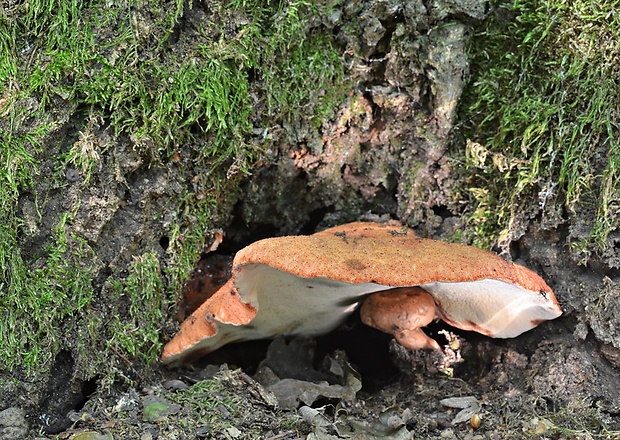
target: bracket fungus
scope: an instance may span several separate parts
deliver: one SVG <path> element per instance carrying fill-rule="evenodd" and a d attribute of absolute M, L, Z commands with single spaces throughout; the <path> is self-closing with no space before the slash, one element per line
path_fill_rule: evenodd
<path fill-rule="evenodd" d="M 469 246 L 420 238 L 409 228 L 361 222 L 334 227 L 309 236 L 290 236 L 265 239 L 254 243 L 239 251 L 234 258 L 231 279 L 181 324 L 180 330 L 164 348 L 161 362 L 173 365 L 190 361 L 232 342 L 269 338 L 279 335 L 323 335 L 337 327 L 369 297 L 361 313 L 364 322 L 394 335 L 399 342 L 409 348 L 439 348 L 439 344 L 419 330 L 437 316 L 456 328 L 475 331 L 498 339 L 515 337 L 546 320 L 557 318 L 562 312 L 553 292 L 541 277 L 525 267 L 506 261 L 493 253 Z"/>

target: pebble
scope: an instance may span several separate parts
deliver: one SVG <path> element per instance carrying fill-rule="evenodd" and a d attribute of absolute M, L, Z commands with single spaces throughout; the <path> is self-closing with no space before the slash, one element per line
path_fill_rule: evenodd
<path fill-rule="evenodd" d="M 29 429 L 29 425 L 26 419 L 25 411 L 16 407 L 10 407 L 0 412 L 0 439 L 5 440 L 21 440 L 28 437 L 27 436 Z"/>
<path fill-rule="evenodd" d="M 234 427 L 230 427 L 226 429 L 226 432 L 232 439 L 240 437 L 242 433 L 238 428 Z"/>
<path fill-rule="evenodd" d="M 166 389 L 178 390 L 181 389 L 187 389 L 189 386 L 184 382 L 180 380 L 176 379 L 171 379 L 173 380 L 168 380 L 162 383 L 163 387 Z"/>
<path fill-rule="evenodd" d="M 66 179 L 71 182 L 76 182 L 80 179 L 80 175 L 79 171 L 75 169 L 70 168 L 66 170 Z"/>

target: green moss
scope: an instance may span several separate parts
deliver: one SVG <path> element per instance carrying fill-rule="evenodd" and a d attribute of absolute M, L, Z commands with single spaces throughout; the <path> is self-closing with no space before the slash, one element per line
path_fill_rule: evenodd
<path fill-rule="evenodd" d="M 606 248 L 608 234 L 619 226 L 614 210 L 620 200 L 618 173 L 620 162 L 620 145 L 617 137 L 619 96 L 616 81 L 618 73 L 618 30 L 620 20 L 614 12 L 619 2 L 594 3 L 586 1 L 568 2 L 557 0 L 516 0 L 512 3 L 497 2 L 493 13 L 485 25 L 479 28 L 472 42 L 471 59 L 473 78 L 461 108 L 461 118 L 468 121 L 463 133 L 478 147 L 478 154 L 469 154 L 470 192 L 475 205 L 471 215 L 476 227 L 477 241 L 486 242 L 507 235 L 514 223 L 527 209 L 528 200 L 539 200 L 542 215 L 561 217 L 563 209 L 572 214 L 587 207 L 595 218 L 588 241 L 580 247 L 593 250 Z"/>
<path fill-rule="evenodd" d="M 275 115 L 288 121 L 299 115 L 306 115 L 317 127 L 327 118 L 333 116 L 333 110 L 342 99 L 343 90 L 347 85 L 344 76 L 344 65 L 341 54 L 334 48 L 332 42 L 321 32 L 309 32 L 305 23 L 318 12 L 310 2 L 296 1 L 280 4 L 274 15 L 272 35 L 267 39 L 265 58 L 270 62 L 264 67 L 263 75 L 265 80 L 267 100 L 270 114 Z"/>
<path fill-rule="evenodd" d="M 3 348 L 3 363 L 9 370 L 21 366 L 28 372 L 36 371 L 43 365 L 49 365 L 62 345 L 61 336 L 65 331 L 70 333 L 74 327 L 82 322 L 82 312 L 93 302 L 92 278 L 94 274 L 90 265 L 94 258 L 93 252 L 84 239 L 67 232 L 67 220 L 70 214 L 63 214 L 54 232 L 43 267 L 29 271 L 17 252 L 13 254 L 14 260 L 9 264 L 5 264 L 4 276 L 8 283 L 0 300 L 0 309 L 3 313 L 3 318 L 0 322 L 0 343 Z"/>
<path fill-rule="evenodd" d="M 249 121 L 256 117 L 248 93 L 250 87 L 258 88 L 265 110 L 264 125 L 290 120 L 301 115 L 316 126 L 331 115 L 338 102 L 342 100 L 347 86 L 344 76 L 345 69 L 341 55 L 331 41 L 309 26 L 319 12 L 311 3 L 302 1 L 269 3 L 261 2 L 236 1 L 229 4 L 235 11 L 244 13 L 248 19 L 232 41 L 223 39 L 206 42 L 199 47 L 201 56 L 211 58 L 224 77 L 223 84 L 239 84 L 239 90 L 226 96 L 238 96 L 225 108 L 228 112 L 243 117 L 243 123 L 225 119 L 231 115 L 225 113 L 219 121 L 220 127 L 234 127 L 234 131 L 222 131 L 222 143 L 235 150 L 220 149 L 216 155 L 212 150 L 203 150 L 213 161 L 220 157 L 236 157 L 234 167 L 240 167 L 241 172 L 249 172 L 249 166 L 260 152 L 260 144 L 253 143 L 253 149 L 248 149 L 247 136 L 253 126 Z M 178 291 L 196 265 L 196 250 L 205 246 L 205 232 L 213 226 L 213 218 L 222 206 L 222 194 L 236 191 L 238 179 L 234 174 L 226 176 L 226 181 L 216 179 L 201 183 L 202 193 L 189 192 L 183 196 L 178 215 L 182 221 L 174 225 L 170 234 L 170 252 L 175 256 L 177 264 L 170 268 L 172 287 Z M 203 90 L 203 101 L 213 102 L 208 90 Z M 258 77 L 254 82 L 250 82 L 249 74 Z"/>
<path fill-rule="evenodd" d="M 609 430 L 603 421 L 606 417 L 599 408 L 591 402 L 585 401 L 582 399 L 574 399 L 569 404 L 555 412 L 544 415 L 552 423 L 548 430 L 555 435 L 572 438 L 613 439 L 620 437 L 620 432 L 613 430 Z"/>
<path fill-rule="evenodd" d="M 155 362 L 160 345 L 160 333 L 170 311 L 170 302 L 179 292 L 205 244 L 205 233 L 234 200 L 236 183 L 262 155 L 260 135 L 266 128 L 301 114 L 318 126 L 343 93 L 344 64 L 334 42 L 322 35 L 317 14 L 322 12 L 306 2 L 210 2 L 209 13 L 186 27 L 184 21 L 194 6 L 190 0 L 129 1 L 121 6 L 106 1 L 36 0 L 0 10 L 0 279 L 0 369 L 11 370 L 21 365 L 30 373 L 47 370 L 60 349 L 76 350 L 78 368 L 85 377 L 96 373 L 110 378 L 126 361 Z M 69 198 L 56 217 L 46 206 L 49 190 L 66 194 L 65 168 L 76 168 L 82 172 L 81 192 L 95 180 L 91 178 L 104 166 L 114 166 L 114 147 L 129 143 L 148 164 L 160 166 L 180 150 L 206 172 L 179 194 L 178 210 L 169 226 L 170 243 L 164 264 L 157 259 L 153 249 L 139 249 L 139 257 L 127 268 L 118 268 L 105 285 L 116 302 L 93 305 L 102 262 L 73 225 L 80 199 Z M 22 248 L 30 220 L 20 217 L 19 202 L 26 192 L 36 206 L 40 226 L 52 231 L 48 245 L 35 256 Z M 75 126 L 76 132 L 60 140 L 61 128 Z M 104 131 L 111 141 L 104 144 L 95 138 Z"/>
<path fill-rule="evenodd" d="M 200 381 L 188 388 L 179 390 L 172 398 L 179 404 L 189 405 L 197 416 L 197 422 L 201 425 L 209 425 L 214 432 L 221 432 L 226 428 L 232 426 L 230 421 L 223 418 L 221 411 L 215 411 L 220 405 L 231 413 L 236 414 L 244 403 L 241 396 L 231 393 L 225 383 L 219 378 Z"/>
<path fill-rule="evenodd" d="M 237 428 L 241 430 L 240 438 L 246 439 L 262 438 L 276 426 L 278 430 L 287 429 L 299 437 L 304 437 L 308 427 L 296 413 L 283 411 L 264 400 L 264 391 L 258 389 L 259 385 L 253 381 L 240 370 L 224 370 L 219 372 L 211 379 L 200 381 L 185 389 L 180 389 L 176 393 L 167 395 L 171 400 L 191 410 L 188 417 L 179 423 L 193 432 L 196 426 L 209 427 L 209 434 L 226 432 L 228 428 Z"/>
<path fill-rule="evenodd" d="M 161 278 L 160 265 L 157 256 L 153 253 L 147 253 L 139 257 L 135 257 L 130 269 L 129 274 L 123 284 L 116 283 L 117 296 L 116 301 L 123 305 L 123 310 L 117 310 L 112 318 L 111 331 L 112 336 L 108 343 L 108 347 L 113 347 L 116 353 L 135 363 L 139 360 L 146 364 L 151 364 L 157 360 L 162 347 L 159 330 L 151 324 L 163 321 L 165 313 L 171 302 L 166 296 Z"/>
<path fill-rule="evenodd" d="M 213 226 L 213 216 L 217 209 L 217 194 L 222 190 L 221 186 L 215 186 L 210 194 L 204 195 L 205 199 L 201 203 L 197 203 L 195 194 L 187 194 L 181 202 L 181 207 L 184 221 L 174 224 L 170 232 L 169 253 L 175 256 L 175 264 L 170 268 L 169 273 L 171 287 L 174 292 L 180 292 L 184 283 L 189 277 L 195 267 L 198 255 L 197 250 L 202 250 L 207 243 L 206 231 Z"/>

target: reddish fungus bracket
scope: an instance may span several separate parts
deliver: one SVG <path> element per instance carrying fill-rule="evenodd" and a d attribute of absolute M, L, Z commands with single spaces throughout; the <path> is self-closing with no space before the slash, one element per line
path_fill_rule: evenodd
<path fill-rule="evenodd" d="M 350 223 L 307 236 L 277 237 L 258 241 L 238 252 L 234 258 L 231 279 L 181 324 L 180 332 L 163 348 L 162 363 L 173 365 L 188 362 L 232 342 L 269 338 L 279 335 L 321 335 L 335 329 L 368 298 L 361 311 L 362 320 L 367 324 L 393 334 L 399 343 L 410 349 L 426 348 L 439 349 L 439 344 L 419 330 L 437 316 L 457 328 L 476 331 L 491 337 L 504 338 L 515 337 L 545 321 L 559 317 L 562 312 L 553 292 L 541 277 L 525 267 L 509 262 L 490 252 L 464 245 L 420 238 L 411 229 L 370 223 Z"/>

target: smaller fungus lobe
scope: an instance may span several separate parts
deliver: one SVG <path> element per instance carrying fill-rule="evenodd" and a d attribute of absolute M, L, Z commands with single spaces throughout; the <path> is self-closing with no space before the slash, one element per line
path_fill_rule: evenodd
<path fill-rule="evenodd" d="M 403 346 L 412 350 L 423 349 L 440 349 L 439 344 L 424 333 L 420 328 L 429 324 L 435 318 L 435 304 L 433 298 L 423 289 L 416 287 L 408 287 L 388 290 L 372 294 L 364 302 L 360 310 L 360 315 L 363 323 L 382 331 L 393 334 L 398 342 Z"/>

